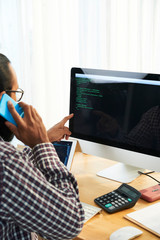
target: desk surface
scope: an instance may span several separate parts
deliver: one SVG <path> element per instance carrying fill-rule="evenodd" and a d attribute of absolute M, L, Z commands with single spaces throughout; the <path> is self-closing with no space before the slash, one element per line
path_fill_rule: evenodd
<path fill-rule="evenodd" d="M 97 206 L 94 202 L 94 198 L 104 194 L 113 190 L 119 187 L 121 183 L 104 178 L 100 177 L 96 175 L 97 172 L 112 165 L 116 163 L 116 162 L 104 159 L 89 155 L 84 154 L 80 152 L 76 152 L 74 158 L 71 170 L 75 176 L 78 182 L 80 195 L 80 200 L 87 203 L 92 205 Z M 157 202 L 149 203 L 141 199 L 139 199 L 135 206 L 132 208 L 121 211 L 113 214 L 109 214 L 104 211 L 94 217 L 85 224 L 80 235 L 73 240 L 85 239 L 83 240 L 108 240 L 111 233 L 120 228 L 126 226 L 133 226 L 138 228 L 143 231 L 143 234 L 138 238 L 139 240 L 144 239 L 148 240 L 149 239 L 155 240 L 160 238 L 155 235 L 124 218 L 123 216 L 133 211 L 134 210 L 138 210 L 144 207 L 146 207 Z M 139 190 L 158 184 L 156 182 L 147 176 L 141 175 L 136 179 L 129 184 Z M 160 174 L 154 172 L 153 176 L 160 180 Z"/>

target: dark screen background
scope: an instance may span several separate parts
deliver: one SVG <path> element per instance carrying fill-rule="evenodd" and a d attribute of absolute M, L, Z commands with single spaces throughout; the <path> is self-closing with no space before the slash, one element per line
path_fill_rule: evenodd
<path fill-rule="evenodd" d="M 72 132 L 72 136 L 91 141 L 110 145 L 149 154 L 160 156 L 160 131 L 158 127 L 160 119 L 159 109 L 160 101 L 160 87 L 156 85 L 141 84 L 125 82 L 117 83 L 111 81 L 107 83 L 99 83 L 98 78 L 96 82 L 87 77 L 84 78 L 72 76 L 71 83 L 71 89 L 70 112 L 74 112 L 74 117 L 70 122 L 70 129 Z M 143 81 L 152 80 L 159 81 L 159 75 L 153 74 L 143 74 Z M 132 77 L 136 74 L 134 73 L 124 73 L 127 74 L 127 78 Z M 145 120 L 141 121 L 144 117 L 145 115 Z M 122 76 L 124 72 L 120 72 Z"/>

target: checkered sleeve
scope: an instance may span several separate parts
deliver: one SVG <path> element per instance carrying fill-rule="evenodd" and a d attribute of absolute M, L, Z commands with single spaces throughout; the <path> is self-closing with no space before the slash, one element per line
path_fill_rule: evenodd
<path fill-rule="evenodd" d="M 0 198 L 0 214 L 2 221 L 6 221 L 12 223 L 14 223 L 26 232 L 35 232 L 48 240 L 71 239 L 78 235 L 82 228 L 84 219 L 84 212 L 79 199 L 78 188 L 77 183 L 73 175 L 70 173 L 59 159 L 53 146 L 51 143 L 42 143 L 44 144 L 39 144 L 34 147 L 31 154 L 33 161 L 28 161 L 28 153 L 16 151 L 14 148 L 8 147 L 8 149 L 1 147 L 1 148 L 6 150 L 0 153 L 1 160 L 0 163 L 0 189 L 1 193 Z"/>

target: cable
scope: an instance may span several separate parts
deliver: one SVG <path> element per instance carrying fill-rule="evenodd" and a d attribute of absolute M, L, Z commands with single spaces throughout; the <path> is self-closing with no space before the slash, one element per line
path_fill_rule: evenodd
<path fill-rule="evenodd" d="M 160 181 L 159 181 L 153 177 L 148 174 L 154 173 L 154 171 L 150 172 L 144 173 L 140 171 L 138 171 L 139 174 L 144 175 L 145 175 L 151 178 L 160 184 Z"/>

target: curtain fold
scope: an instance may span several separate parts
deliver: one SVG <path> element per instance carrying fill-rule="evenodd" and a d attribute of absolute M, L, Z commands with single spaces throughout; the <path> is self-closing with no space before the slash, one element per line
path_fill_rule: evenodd
<path fill-rule="evenodd" d="M 52 0 L 0 0 L 0 52 L 6 54 L 12 62 L 16 70 L 19 82 L 19 86 L 25 90 L 24 100 L 34 106 L 39 112 L 48 128 L 60 120 L 69 113 L 70 67 L 80 67 L 131 71 L 160 73 L 160 5 L 160 1 L 156 0 Z"/>

